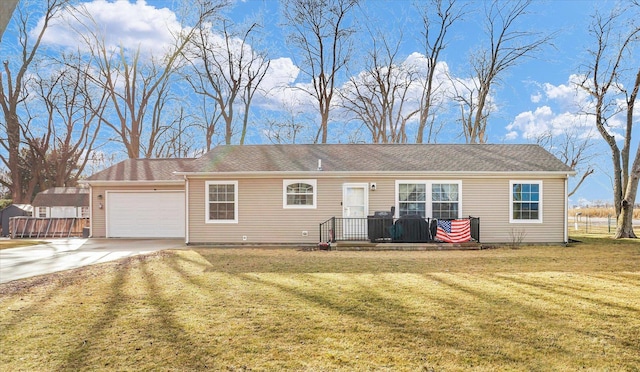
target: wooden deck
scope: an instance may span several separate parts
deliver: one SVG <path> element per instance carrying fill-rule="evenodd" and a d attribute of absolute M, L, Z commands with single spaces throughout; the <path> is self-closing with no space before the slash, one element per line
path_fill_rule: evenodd
<path fill-rule="evenodd" d="M 481 243 L 474 242 L 458 243 L 373 243 L 365 241 L 342 241 L 331 244 L 331 250 L 344 251 L 431 251 L 454 250 L 480 250 L 484 248 Z"/>

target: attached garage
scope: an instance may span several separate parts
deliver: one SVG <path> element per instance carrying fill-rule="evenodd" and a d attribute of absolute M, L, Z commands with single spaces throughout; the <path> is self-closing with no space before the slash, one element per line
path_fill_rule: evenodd
<path fill-rule="evenodd" d="M 108 191 L 105 198 L 106 210 L 106 237 L 111 238 L 185 238 L 185 191 L 157 191 L 151 190 L 130 192 L 122 191 Z"/>

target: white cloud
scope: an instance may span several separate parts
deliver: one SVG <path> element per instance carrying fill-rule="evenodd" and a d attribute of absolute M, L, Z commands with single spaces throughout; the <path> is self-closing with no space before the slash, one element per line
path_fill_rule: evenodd
<path fill-rule="evenodd" d="M 280 88 L 291 85 L 297 78 L 301 69 L 294 64 L 290 58 L 277 58 L 270 61 L 269 69 L 261 85 L 268 91 L 275 88 Z"/>
<path fill-rule="evenodd" d="M 505 139 L 508 140 L 513 140 L 517 139 L 519 135 L 517 131 L 510 131 L 505 135 Z"/>
<path fill-rule="evenodd" d="M 73 48 L 86 47 L 83 43 L 81 34 L 86 36 L 90 33 L 95 33 L 104 40 L 107 47 L 112 48 L 123 47 L 127 49 L 134 50 L 139 47 L 142 53 L 162 50 L 174 40 L 174 35 L 183 30 L 174 12 L 166 8 L 158 9 L 142 0 L 132 3 L 126 0 L 111 1 L 95 0 L 74 7 L 68 6 L 60 17 L 52 21 L 43 38 L 43 44 L 56 45 Z M 42 19 L 36 28 L 35 32 L 42 27 Z"/>
<path fill-rule="evenodd" d="M 556 136 L 562 135 L 577 130 L 579 136 L 596 138 L 600 137 L 595 128 L 594 116 L 588 113 L 594 113 L 593 102 L 587 91 L 577 86 L 583 82 L 590 83 L 584 76 L 572 74 L 565 84 L 555 85 L 548 83 L 542 84 L 543 94 L 537 93 L 531 97 L 533 103 L 545 102 L 545 106 L 539 106 L 535 110 L 519 113 L 506 128 L 509 132 L 516 132 L 525 139 L 534 139 L 543 134 L 550 134 Z M 620 112 L 608 118 L 607 126 L 609 133 L 615 136 L 617 140 L 621 140 L 626 121 L 624 110 L 625 103 L 624 99 L 619 99 L 615 102 L 620 108 Z M 510 133 L 505 138 L 518 138 L 516 134 Z"/>
<path fill-rule="evenodd" d="M 548 83 L 543 84 L 543 88 L 546 99 L 553 102 L 560 107 L 561 110 L 574 112 L 585 111 L 591 106 L 589 94 L 583 89 L 577 86 L 585 79 L 583 75 L 572 74 L 570 75 L 566 84 L 555 85 Z"/>
<path fill-rule="evenodd" d="M 288 110 L 295 107 L 302 112 L 312 110 L 313 101 L 310 95 L 304 91 L 310 88 L 302 84 L 295 84 L 300 72 L 300 68 L 294 64 L 290 58 L 286 57 L 271 59 L 269 68 L 261 84 L 261 96 L 256 99 L 256 104 L 265 109 L 275 111 L 284 110 Z"/>
<path fill-rule="evenodd" d="M 391 67 L 392 81 L 399 87 L 406 83 L 407 88 L 406 93 L 403 88 L 398 88 L 396 92 L 396 109 L 399 109 L 399 102 L 403 99 L 402 113 L 405 117 L 419 109 L 426 84 L 426 79 L 429 69 L 429 61 L 423 54 L 415 52 L 408 55 L 406 59 Z M 430 115 L 438 116 L 450 110 L 456 91 L 463 95 L 476 94 L 476 85 L 474 80 L 458 78 L 451 76 L 449 66 L 446 62 L 441 61 L 436 64 L 434 76 L 431 108 Z M 375 79 L 368 70 L 363 70 L 354 75 L 340 87 L 345 94 L 354 90 L 353 85 L 362 85 L 368 82 L 369 85 L 375 86 Z M 407 123 L 410 127 L 419 121 L 419 115 L 414 114 Z M 381 66 L 386 74 L 390 68 L 387 66 Z M 376 94 L 380 93 L 378 88 Z"/>
<path fill-rule="evenodd" d="M 536 93 L 531 95 L 531 102 L 536 103 L 540 103 L 540 102 L 542 98 L 542 94 L 539 92 Z"/>
<path fill-rule="evenodd" d="M 545 101 L 545 105 L 537 107 L 533 110 L 523 112 L 517 115 L 511 123 L 506 126 L 508 133 L 505 139 L 514 139 L 520 136 L 525 139 L 533 140 L 543 135 L 559 136 L 576 130 L 581 131 L 585 135 L 592 135 L 594 126 L 593 117 L 585 113 L 590 111 L 591 104 L 589 95 L 582 89 L 578 88 L 577 84 L 582 81 L 584 77 L 579 75 L 571 75 L 565 84 L 555 85 L 548 83 L 542 84 L 542 92 L 537 92 L 531 96 L 532 103 L 537 104 Z"/>
<path fill-rule="evenodd" d="M 574 130 L 582 128 L 585 134 L 590 133 L 594 124 L 592 118 L 585 114 L 565 112 L 557 113 L 553 111 L 551 107 L 546 105 L 537 108 L 533 111 L 528 111 L 520 113 L 516 117 L 506 128 L 509 132 L 518 132 L 524 139 L 533 140 L 543 135 L 561 136 Z M 507 135 L 507 139 L 518 138 L 512 133 Z"/>

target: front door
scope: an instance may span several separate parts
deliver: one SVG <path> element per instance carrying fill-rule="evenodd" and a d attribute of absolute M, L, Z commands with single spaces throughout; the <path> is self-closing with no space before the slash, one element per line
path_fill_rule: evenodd
<path fill-rule="evenodd" d="M 367 235 L 367 222 L 366 218 L 368 213 L 368 183 L 348 183 L 343 185 L 343 239 L 356 239 L 354 238 L 366 239 Z"/>

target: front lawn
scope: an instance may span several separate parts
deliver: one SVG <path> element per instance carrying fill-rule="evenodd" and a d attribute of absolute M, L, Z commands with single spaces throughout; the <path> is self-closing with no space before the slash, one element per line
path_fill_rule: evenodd
<path fill-rule="evenodd" d="M 4 249 L 22 247 L 37 245 L 41 244 L 45 244 L 48 242 L 44 241 L 35 240 L 21 239 L 0 239 L 0 250 Z"/>
<path fill-rule="evenodd" d="M 638 370 L 640 361 L 640 242 L 578 236 L 583 242 L 564 247 L 537 247 L 503 248 L 479 251 L 371 252 L 300 251 L 291 249 L 196 249 L 164 252 L 0 285 L 0 370 L 391 370 Z"/>

